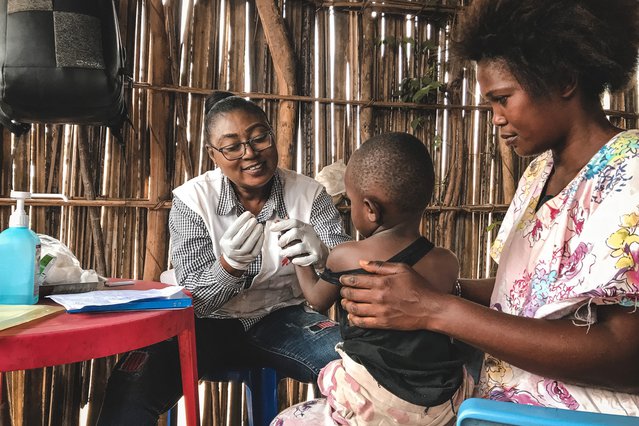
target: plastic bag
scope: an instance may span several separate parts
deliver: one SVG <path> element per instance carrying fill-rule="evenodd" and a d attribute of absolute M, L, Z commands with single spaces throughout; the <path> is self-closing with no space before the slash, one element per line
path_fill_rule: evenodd
<path fill-rule="evenodd" d="M 316 175 L 315 180 L 323 185 L 329 195 L 333 198 L 333 201 L 336 205 L 343 197 L 345 193 L 344 175 L 345 177 L 346 166 L 343 160 L 339 160 L 327 166 L 326 166 Z"/>
<path fill-rule="evenodd" d="M 93 269 L 85 270 L 81 267 L 80 263 L 68 247 L 55 238 L 42 234 L 37 234 L 41 241 L 40 280 L 40 285 L 97 282 L 103 280 Z"/>

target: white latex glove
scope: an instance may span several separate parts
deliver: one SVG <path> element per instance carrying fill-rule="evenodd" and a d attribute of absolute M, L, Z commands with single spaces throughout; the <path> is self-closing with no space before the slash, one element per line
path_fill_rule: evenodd
<path fill-rule="evenodd" d="M 240 215 L 226 231 L 220 240 L 220 247 L 224 258 L 229 265 L 237 270 L 247 270 L 250 265 L 260 253 L 263 244 L 264 236 L 264 228 L 263 224 L 258 223 L 253 214 L 246 210 L 242 215 Z"/>
<path fill-rule="evenodd" d="M 275 223 L 271 228 L 271 231 L 281 233 L 278 239 L 278 244 L 282 249 L 281 254 L 285 257 L 289 258 L 293 264 L 300 266 L 308 266 L 314 264 L 323 267 L 329 252 L 328 247 L 322 242 L 312 226 L 296 219 L 286 219 Z"/>

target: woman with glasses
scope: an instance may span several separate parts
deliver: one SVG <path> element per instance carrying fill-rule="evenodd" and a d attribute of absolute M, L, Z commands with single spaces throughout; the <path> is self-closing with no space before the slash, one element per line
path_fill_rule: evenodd
<path fill-rule="evenodd" d="M 219 92 L 207 98 L 205 124 L 206 148 L 217 167 L 189 181 L 175 189 L 169 220 L 172 260 L 177 282 L 192 293 L 196 319 L 198 370 L 203 379 L 215 371 L 256 366 L 274 367 L 282 374 L 303 382 L 314 382 L 321 368 L 337 357 L 334 347 L 340 340 L 339 329 L 333 321 L 306 305 L 295 273 L 294 265 L 309 268 L 322 266 L 331 247 L 351 239 L 343 231 L 340 215 L 323 187 L 311 178 L 277 167 L 278 155 L 273 133 L 264 111 L 254 103 L 226 92 Z M 159 415 L 175 404 L 181 395 L 177 345 L 173 340 L 129 354 L 118 363 L 110 377 L 99 425 L 155 425 Z"/>

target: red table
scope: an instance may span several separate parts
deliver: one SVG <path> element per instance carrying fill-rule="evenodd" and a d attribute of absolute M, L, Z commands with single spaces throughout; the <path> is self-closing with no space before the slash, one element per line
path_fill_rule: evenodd
<path fill-rule="evenodd" d="M 198 379 L 195 344 L 194 317 L 194 310 L 190 307 L 182 309 L 137 311 L 105 313 L 88 313 L 68 314 L 62 311 L 34 321 L 26 323 L 0 331 L 0 381 L 3 372 L 30 369 L 71 363 L 118 354 L 143 347 L 177 336 L 178 340 L 183 392 L 185 400 L 186 420 L 189 426 L 199 425 Z M 136 281 L 134 286 L 116 287 L 116 289 L 139 289 L 162 288 L 164 284 L 154 282 Z M 38 303 L 53 303 L 47 298 Z"/>

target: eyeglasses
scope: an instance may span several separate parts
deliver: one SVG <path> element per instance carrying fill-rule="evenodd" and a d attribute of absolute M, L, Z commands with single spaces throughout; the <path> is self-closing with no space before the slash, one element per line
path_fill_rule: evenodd
<path fill-rule="evenodd" d="M 246 146 L 249 145 L 254 152 L 261 152 L 271 147 L 273 142 L 272 133 L 272 129 L 266 132 L 249 139 L 247 141 L 235 143 L 221 148 L 217 148 L 211 145 L 208 145 L 219 152 L 228 160 L 232 161 L 241 159 L 246 153 Z"/>

